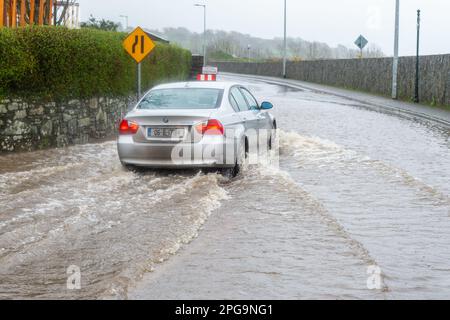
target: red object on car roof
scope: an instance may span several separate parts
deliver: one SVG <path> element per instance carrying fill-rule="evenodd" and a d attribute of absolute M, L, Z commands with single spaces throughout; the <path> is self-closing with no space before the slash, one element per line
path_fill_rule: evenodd
<path fill-rule="evenodd" d="M 216 81 L 216 75 L 214 74 L 198 74 L 197 76 L 197 80 L 200 81 Z"/>

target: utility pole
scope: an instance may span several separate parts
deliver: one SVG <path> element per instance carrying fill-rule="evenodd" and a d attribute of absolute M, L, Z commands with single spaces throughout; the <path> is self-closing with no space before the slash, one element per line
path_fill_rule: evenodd
<path fill-rule="evenodd" d="M 420 20 L 421 10 L 417 10 L 417 40 L 416 61 L 416 67 L 415 88 L 415 93 L 414 102 L 418 103 L 420 102 L 419 95 L 419 82 L 420 62 L 420 26 L 421 18 Z"/>
<path fill-rule="evenodd" d="M 392 90 L 392 99 L 397 99 L 398 97 L 398 72 L 399 50 L 399 18 L 400 0 L 396 0 L 395 26 L 394 52 L 393 65 L 393 69 Z"/>
<path fill-rule="evenodd" d="M 251 56 L 251 52 L 250 54 L 251 49 L 251 45 L 249 43 L 247 48 L 248 52 L 248 62 L 250 62 Z"/>
<path fill-rule="evenodd" d="M 284 42 L 283 61 L 283 70 L 282 75 L 283 73 L 283 78 L 287 78 L 286 73 L 287 55 L 287 0 L 284 0 Z"/>
<path fill-rule="evenodd" d="M 207 60 L 207 56 L 206 31 L 206 4 L 195 4 L 195 6 L 199 7 L 203 7 L 204 11 L 204 24 L 203 41 L 203 66 L 206 66 Z"/>
<path fill-rule="evenodd" d="M 118 17 L 124 18 L 126 23 L 125 27 L 125 31 L 128 32 L 129 24 L 129 19 L 128 21 L 129 17 L 126 15 L 121 15 Z"/>
<path fill-rule="evenodd" d="M 204 66 L 208 65 L 207 64 L 207 48 L 206 29 L 207 31 L 206 22 L 206 5 L 204 5 L 204 49 L 203 55 L 204 53 Z"/>

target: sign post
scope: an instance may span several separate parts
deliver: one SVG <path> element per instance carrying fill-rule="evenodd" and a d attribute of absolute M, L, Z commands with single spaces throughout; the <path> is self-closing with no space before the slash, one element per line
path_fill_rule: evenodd
<path fill-rule="evenodd" d="M 364 47 L 368 44 L 368 40 L 363 36 L 361 35 L 356 39 L 355 44 L 360 50 L 360 57 L 362 60 L 363 56 L 363 51 Z"/>
<path fill-rule="evenodd" d="M 139 27 L 137 27 L 134 31 L 130 33 L 124 41 L 123 46 L 127 53 L 135 60 L 137 64 L 136 73 L 136 84 L 137 100 L 139 100 L 141 96 L 141 63 L 144 59 L 155 47 L 155 45 L 151 38 L 148 36 L 146 32 Z"/>
<path fill-rule="evenodd" d="M 139 100 L 141 96 L 141 87 L 142 89 L 141 80 L 141 63 L 137 63 L 137 72 L 136 70 L 137 77 L 137 81 L 136 85 L 137 89 L 137 100 Z"/>

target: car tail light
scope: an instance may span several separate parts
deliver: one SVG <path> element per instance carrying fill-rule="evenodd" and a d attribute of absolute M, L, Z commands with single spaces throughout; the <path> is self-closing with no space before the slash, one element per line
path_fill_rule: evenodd
<path fill-rule="evenodd" d="M 203 135 L 223 135 L 224 133 L 224 128 L 221 122 L 217 120 L 213 119 L 210 119 L 210 120 L 200 123 L 195 126 L 197 132 Z"/>
<path fill-rule="evenodd" d="M 121 121 L 119 128 L 119 134 L 125 135 L 128 134 L 133 134 L 137 133 L 138 129 L 139 129 L 139 125 L 137 123 L 125 119 Z"/>

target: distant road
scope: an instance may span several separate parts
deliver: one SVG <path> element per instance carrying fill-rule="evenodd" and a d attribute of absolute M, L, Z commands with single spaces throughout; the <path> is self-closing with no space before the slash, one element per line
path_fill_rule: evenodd
<path fill-rule="evenodd" d="M 397 100 L 358 91 L 344 89 L 301 81 L 284 79 L 273 77 L 235 74 L 222 72 L 221 75 L 224 77 L 231 77 L 234 79 L 251 79 L 265 82 L 266 83 L 283 85 L 295 88 L 301 88 L 315 91 L 319 93 L 329 94 L 362 103 L 361 107 L 404 116 L 410 119 L 423 119 L 450 128 L 450 110 L 439 107 L 434 107 Z"/>

